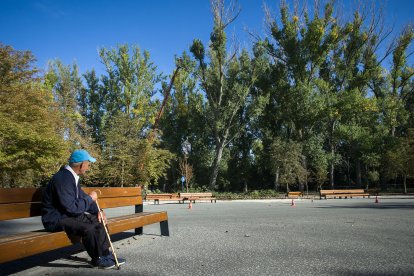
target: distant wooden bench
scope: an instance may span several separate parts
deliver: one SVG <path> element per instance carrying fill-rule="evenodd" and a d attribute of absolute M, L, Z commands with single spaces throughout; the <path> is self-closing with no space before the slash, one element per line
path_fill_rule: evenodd
<path fill-rule="evenodd" d="M 290 191 L 292 192 L 288 192 L 287 195 L 288 198 L 298 198 L 303 196 L 303 193 L 299 191 Z"/>
<path fill-rule="evenodd" d="M 141 188 L 137 187 L 120 188 L 116 187 L 112 188 L 103 188 L 82 188 L 87 193 L 99 189 L 101 192 L 98 199 L 101 208 L 110 208 L 126 206 L 135 206 L 135 213 L 112 218 L 108 218 L 108 226 L 110 234 L 114 234 L 135 228 L 135 234 L 141 235 L 143 226 L 155 223 L 160 223 L 161 236 L 169 236 L 168 217 L 166 211 L 158 212 L 143 212 L 143 205 Z M 71 245 L 71 241 L 64 231 L 58 232 L 48 232 L 41 230 L 28 232 L 5 236 L 0 236 L 0 263 L 6 262 Z M 43 188 L 0 188 L 0 220 L 6 220 L 33 217 L 41 216 L 41 200 Z"/>
<path fill-rule="evenodd" d="M 205 200 L 210 200 L 212 204 L 214 200 L 215 204 L 216 202 L 216 197 L 213 197 L 213 194 L 210 192 L 204 192 L 200 193 L 179 193 L 180 199 L 183 203 L 187 200 L 195 203 L 196 200 L 200 201 Z"/>
<path fill-rule="evenodd" d="M 320 198 L 324 197 L 326 200 L 329 196 L 329 198 L 344 198 L 361 197 L 365 198 L 365 196 L 369 197 L 370 195 L 371 194 L 367 193 L 362 189 L 346 189 L 342 190 L 320 190 Z"/>
<path fill-rule="evenodd" d="M 180 204 L 181 200 L 178 194 L 167 194 L 163 193 L 165 194 L 146 194 L 145 199 L 145 200 L 149 201 L 153 200 L 154 202 L 154 204 L 159 204 L 159 201 L 173 201 L 178 200 Z"/>

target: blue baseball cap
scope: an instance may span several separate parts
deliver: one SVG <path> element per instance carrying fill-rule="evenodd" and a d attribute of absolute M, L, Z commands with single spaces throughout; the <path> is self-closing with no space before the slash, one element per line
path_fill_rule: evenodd
<path fill-rule="evenodd" d="M 86 150 L 82 149 L 78 150 L 74 150 L 69 159 L 69 163 L 77 163 L 85 161 L 96 162 L 96 159 L 91 156 Z"/>

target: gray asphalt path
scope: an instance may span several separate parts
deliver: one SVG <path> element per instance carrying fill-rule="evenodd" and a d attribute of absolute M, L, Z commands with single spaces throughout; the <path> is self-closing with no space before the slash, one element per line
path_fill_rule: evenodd
<path fill-rule="evenodd" d="M 113 240 L 118 255 L 127 259 L 127 263 L 118 270 L 101 270 L 89 268 L 87 264 L 88 256 L 76 246 L 2 265 L 1 274 L 30 275 L 180 275 L 414 275 L 414 199 L 382 198 L 377 205 L 372 199 L 295 200 L 296 206 L 292 207 L 290 200 L 233 201 L 219 201 L 215 203 L 195 203 L 190 211 L 187 204 L 174 204 L 144 205 L 144 211 L 167 210 L 169 215 L 170 237 L 160 237 L 159 225 L 145 226 L 143 236 L 134 236 L 130 233 L 125 233 L 115 236 Z M 8 226 L 0 223 L 1 234 L 18 229 L 36 228 L 37 221 L 31 220 L 20 226 L 15 222 Z M 134 211 L 130 208 L 119 208 L 108 212 L 110 217 Z"/>

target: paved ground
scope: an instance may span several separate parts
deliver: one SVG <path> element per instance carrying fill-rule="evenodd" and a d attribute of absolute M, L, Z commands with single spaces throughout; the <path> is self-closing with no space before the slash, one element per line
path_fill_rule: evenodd
<path fill-rule="evenodd" d="M 88 256 L 76 246 L 1 265 L 0 274 L 5 275 L 13 273 L 17 275 L 112 275 L 116 274 L 123 275 L 414 275 L 414 199 L 381 198 L 378 205 L 371 199 L 296 200 L 296 206 L 292 208 L 290 200 L 232 201 L 220 201 L 216 203 L 196 203 L 190 211 L 188 205 L 176 204 L 146 205 L 143 210 L 149 211 L 168 210 L 171 237 L 160 237 L 159 225 L 144 227 L 144 236 L 134 236 L 130 233 L 124 233 L 113 238 L 118 254 L 128 260 L 119 271 L 91 269 L 87 264 Z M 38 220 L 29 220 L 23 223 L 0 224 L 0 235 L 20 229 L 38 228 Z M 132 211 L 132 209 L 118 208 L 108 214 L 112 216 Z"/>

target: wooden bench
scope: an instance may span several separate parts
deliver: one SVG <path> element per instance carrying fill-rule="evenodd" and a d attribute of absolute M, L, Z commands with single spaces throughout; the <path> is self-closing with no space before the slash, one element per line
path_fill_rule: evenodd
<path fill-rule="evenodd" d="M 216 203 L 216 199 L 211 192 L 204 192 L 200 193 L 179 193 L 180 199 L 182 202 L 183 203 L 187 200 L 191 202 L 195 203 L 196 200 L 200 201 L 203 200 L 210 200 L 212 204 L 214 200 L 215 204 Z"/>
<path fill-rule="evenodd" d="M 326 200 L 328 197 L 333 198 L 344 198 L 361 197 L 365 198 L 365 196 L 369 197 L 370 195 L 363 190 L 365 189 L 345 189 L 343 190 L 320 190 L 320 198 L 321 200 L 323 196 Z"/>
<path fill-rule="evenodd" d="M 303 193 L 299 191 L 291 191 L 287 193 L 287 197 L 290 198 L 298 198 L 303 196 Z"/>
<path fill-rule="evenodd" d="M 135 234 L 141 235 L 143 226 L 155 223 L 160 223 L 161 236 L 169 236 L 168 219 L 167 212 L 143 212 L 142 189 L 138 187 L 118 188 L 103 188 L 82 188 L 87 193 L 99 189 L 101 192 L 98 199 L 101 209 L 128 206 L 135 206 L 135 213 L 125 215 L 108 219 L 108 226 L 110 234 L 119 233 L 128 230 L 135 229 Z M 72 245 L 70 240 L 64 231 L 58 232 L 48 232 L 41 230 L 28 232 L 5 236 L 0 236 L 0 263 L 6 262 L 48 251 Z M 6 220 L 41 216 L 41 199 L 44 188 L 0 188 L 0 220 Z"/>
<path fill-rule="evenodd" d="M 154 205 L 157 204 L 159 204 L 159 201 L 173 201 L 178 200 L 180 204 L 181 202 L 181 200 L 178 194 L 146 194 L 145 199 L 145 200 L 149 201 L 153 200 L 154 201 Z"/>

